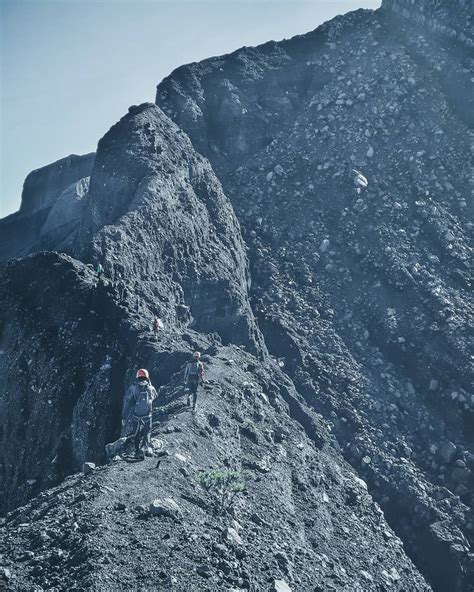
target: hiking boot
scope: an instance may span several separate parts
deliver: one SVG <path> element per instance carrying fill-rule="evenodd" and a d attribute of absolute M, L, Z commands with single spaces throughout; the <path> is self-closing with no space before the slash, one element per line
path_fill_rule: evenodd
<path fill-rule="evenodd" d="M 145 456 L 149 456 L 147 457 L 153 456 L 153 451 L 151 447 L 149 446 L 147 446 L 144 452 Z"/>
<path fill-rule="evenodd" d="M 145 456 L 144 451 L 140 449 L 135 451 L 135 458 L 139 460 L 144 460 Z"/>

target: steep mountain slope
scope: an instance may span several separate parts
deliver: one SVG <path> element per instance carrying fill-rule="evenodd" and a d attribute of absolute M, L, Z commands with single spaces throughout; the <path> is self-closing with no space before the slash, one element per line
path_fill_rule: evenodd
<path fill-rule="evenodd" d="M 36 253 L 0 266 L 0 512 L 8 512 L 0 526 L 0 581 L 15 590 L 167 590 L 321 590 L 473 592 L 474 572 L 474 396 L 472 392 L 472 305 L 469 273 L 472 183 L 472 4 L 463 0 L 386 0 L 379 12 L 360 11 L 336 19 L 306 35 L 181 67 L 158 86 L 156 104 L 134 106 L 99 142 L 97 154 L 57 163 L 33 173 L 25 188 L 21 211 L 0 222 L 0 259 Z M 157 457 L 136 465 L 118 459 L 86 476 L 64 477 L 81 469 L 83 461 L 105 462 L 104 444 L 118 436 L 122 394 L 138 366 L 148 367 L 159 390 L 158 431 L 168 452 L 156 469 Z M 218 516 L 196 478 L 198 471 L 218 468 L 241 472 L 248 486 L 229 513 Z M 201 392 L 195 417 L 184 405 L 181 368 L 194 348 L 204 351 L 210 382 Z M 355 192 L 353 167 L 369 178 L 368 190 Z M 155 498 L 173 500 L 162 516 L 148 506 Z M 165 328 L 156 336 L 150 329 L 155 316 L 163 319 Z M 103 264 L 105 277 L 99 282 L 92 265 Z"/>
<path fill-rule="evenodd" d="M 104 265 L 107 279 L 98 284 L 94 272 L 83 262 L 53 253 L 42 253 L 9 263 L 1 269 L 0 294 L 1 303 L 0 330 L 2 393 L 0 400 L 2 413 L 0 482 L 2 511 L 9 508 L 66 474 L 81 467 L 87 456 L 102 459 L 105 442 L 110 441 L 117 420 L 126 374 L 139 346 L 141 359 L 148 356 L 145 343 L 155 315 L 161 316 L 169 327 L 160 343 L 166 375 L 157 367 L 159 381 L 163 381 L 184 362 L 177 350 L 190 348 L 175 334 L 191 325 L 202 331 L 215 331 L 223 339 L 247 345 L 249 350 L 261 351 L 246 292 L 246 259 L 237 221 L 208 163 L 194 152 L 189 141 L 154 104 L 134 108 L 100 141 L 81 231 L 81 248 Z M 117 206 L 117 196 L 121 195 L 121 215 L 95 216 L 95 228 L 91 228 L 93 213 L 101 208 Z M 167 349 L 174 362 L 167 360 Z M 99 193 L 97 186 L 108 187 Z M 153 352 L 157 344 L 148 344 Z"/>
<path fill-rule="evenodd" d="M 190 136 L 195 147 L 210 159 L 240 220 L 249 251 L 252 279 L 251 301 L 270 352 L 283 359 L 285 369 L 309 404 L 334 422 L 334 430 L 348 460 L 363 475 L 419 567 L 429 576 L 436 590 L 468 590 L 473 580 L 474 396 L 472 392 L 472 305 L 469 274 L 472 182 L 472 2 L 385 2 L 379 12 L 360 11 L 335 19 L 311 33 L 292 40 L 239 50 L 231 55 L 181 67 L 157 87 L 157 102 Z M 362 170 L 369 179 L 368 191 L 356 194 L 352 169 Z"/>
<path fill-rule="evenodd" d="M 194 151 L 188 138 L 154 105 L 146 104 L 132 109 L 99 143 L 75 251 L 77 259 L 65 254 L 40 253 L 2 265 L 0 296 L 5 305 L 0 318 L 1 380 L 1 442 L 0 487 L 3 511 L 14 508 L 0 524 L 0 576 L 12 590 L 126 590 L 144 588 L 159 590 L 271 589 L 368 590 L 429 590 L 361 481 L 342 458 L 323 420 L 308 408 L 292 384 L 266 352 L 249 305 L 247 260 L 237 220 L 208 162 Z M 73 476 L 19 508 L 19 504 L 78 469 L 84 461 L 104 462 L 104 445 L 118 435 L 122 394 L 138 365 L 148 367 L 160 393 L 157 416 L 168 453 L 158 470 L 155 457 L 138 466 L 118 459 L 86 479 Z M 195 481 L 198 470 L 232 469 L 240 472 L 248 488 L 229 512 L 217 516 L 211 500 Z M 201 393 L 195 417 L 184 404 L 181 367 L 195 347 L 204 351 L 209 383 Z M 156 497 L 166 502 L 168 516 L 152 516 L 147 509 Z M 157 337 L 148 330 L 156 313 L 165 320 L 165 329 Z M 103 262 L 106 277 L 99 282 L 88 261 Z"/>
<path fill-rule="evenodd" d="M 208 162 L 194 151 L 188 138 L 152 103 L 133 108 L 99 143 L 77 249 L 81 259 L 103 261 L 106 275 L 114 281 L 124 280 L 136 299 L 136 306 L 145 326 L 151 326 L 153 313 L 169 322 L 177 323 L 180 312 L 187 311 L 182 323 L 204 332 L 217 332 L 223 340 L 246 345 L 256 352 L 261 346 L 247 298 L 248 271 L 244 245 L 236 218 Z"/>

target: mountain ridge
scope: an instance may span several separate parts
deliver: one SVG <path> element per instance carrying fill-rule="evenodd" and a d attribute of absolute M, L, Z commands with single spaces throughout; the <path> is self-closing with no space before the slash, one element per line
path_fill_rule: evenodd
<path fill-rule="evenodd" d="M 0 312 L 2 451 L 0 462 L 5 511 L 25 502 L 1 521 L 0 556 L 7 557 L 13 588 L 94 586 L 103 590 L 143 586 L 148 577 L 158 589 L 235 589 L 400 590 L 471 591 L 474 571 L 473 541 L 474 409 L 470 352 L 473 311 L 469 296 L 470 219 L 472 98 L 469 92 L 469 19 L 469 4 L 460 1 L 442 31 L 437 24 L 447 5 L 392 1 L 375 12 L 362 10 L 334 19 L 308 34 L 180 67 L 157 86 L 156 103 L 134 106 L 100 141 L 89 180 L 77 179 L 58 197 L 49 244 L 35 238 L 0 252 L 31 255 L 1 264 L 0 296 L 9 305 Z M 119 435 L 121 393 L 139 366 L 148 367 L 161 396 L 155 438 L 162 438 L 170 453 L 157 470 L 155 457 L 136 467 L 118 459 L 86 476 L 66 477 L 85 461 L 104 462 L 104 443 Z M 249 490 L 225 517 L 216 517 L 195 478 L 199 471 L 217 469 L 245 472 Z M 194 418 L 185 406 L 181 371 L 195 349 L 202 350 L 211 381 L 200 393 Z M 161 500 L 171 497 L 182 510 L 176 528 L 172 518 L 152 518 L 147 509 L 155 490 Z M 45 213 L 41 207 L 37 218 L 20 218 L 36 238 Z M 366 174 L 369 188 L 356 192 L 353 168 Z M 146 564 L 138 569 L 134 545 L 144 549 Z M 163 320 L 164 330 L 155 335 L 150 329 L 155 316 Z M 143 496 L 133 482 L 140 474 L 147 484 Z M 152 557 L 158 547 L 164 569 L 155 568 Z M 100 282 L 93 268 L 100 262 L 105 270 Z M 32 345 L 44 354 L 44 360 L 32 359 Z M 124 549 L 119 533 L 124 533 L 133 548 Z M 64 253 L 36 252 L 46 246 Z M 39 191 L 37 203 L 51 203 Z M 50 285 L 62 304 L 57 309 Z"/>

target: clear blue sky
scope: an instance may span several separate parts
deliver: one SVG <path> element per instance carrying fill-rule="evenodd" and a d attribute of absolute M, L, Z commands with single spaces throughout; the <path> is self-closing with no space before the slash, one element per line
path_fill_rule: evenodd
<path fill-rule="evenodd" d="M 271 39 L 278 40 L 309 31 L 335 15 L 361 7 L 378 8 L 381 0 L 0 0 L 1 67 L 0 174 L 0 218 L 18 209 L 23 181 L 28 172 L 72 153 L 81 154 L 96 150 L 97 141 L 127 110 L 130 105 L 154 100 L 156 84 L 179 65 L 232 51 L 244 45 L 255 45 Z"/>

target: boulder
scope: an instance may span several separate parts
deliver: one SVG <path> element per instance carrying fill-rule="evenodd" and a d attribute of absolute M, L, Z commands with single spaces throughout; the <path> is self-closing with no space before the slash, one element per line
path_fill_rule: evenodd
<path fill-rule="evenodd" d="M 95 470 L 96 466 L 94 463 L 90 462 L 85 462 L 83 465 L 83 472 L 85 475 L 89 475 L 90 474 Z"/>
<path fill-rule="evenodd" d="M 290 587 L 284 580 L 278 579 L 274 581 L 273 586 L 272 590 L 274 591 L 272 592 L 291 592 L 291 588 Z"/>
<path fill-rule="evenodd" d="M 328 239 L 324 239 L 321 243 L 319 247 L 319 249 L 322 253 L 326 252 L 329 246 L 329 241 Z"/>
<path fill-rule="evenodd" d="M 243 541 L 241 537 L 235 528 L 229 527 L 228 527 L 226 531 L 226 537 L 228 541 L 229 542 L 234 545 L 243 545 Z"/>
<path fill-rule="evenodd" d="M 150 503 L 149 508 L 149 513 L 154 516 L 171 517 L 169 518 L 178 519 L 182 516 L 182 512 L 180 508 L 176 502 L 171 498 L 166 498 L 162 499 L 156 499 Z"/>

